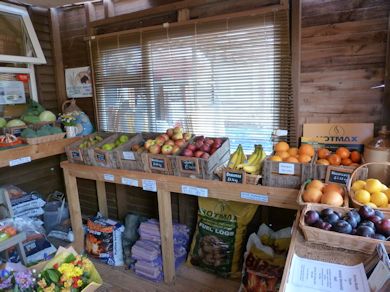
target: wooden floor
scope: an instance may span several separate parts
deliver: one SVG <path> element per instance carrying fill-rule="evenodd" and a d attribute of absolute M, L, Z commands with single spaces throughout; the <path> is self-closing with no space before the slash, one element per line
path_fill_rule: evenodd
<path fill-rule="evenodd" d="M 178 269 L 175 282 L 171 285 L 168 285 L 162 282 L 158 283 L 146 280 L 136 275 L 132 272 L 121 267 L 113 267 L 101 263 L 95 262 L 94 263 L 104 282 L 103 286 L 98 289 L 98 292 L 112 291 L 151 292 L 165 292 L 169 291 L 186 292 L 237 292 L 240 285 L 239 280 L 235 281 L 221 278 L 215 276 L 187 266 L 184 264 Z"/>

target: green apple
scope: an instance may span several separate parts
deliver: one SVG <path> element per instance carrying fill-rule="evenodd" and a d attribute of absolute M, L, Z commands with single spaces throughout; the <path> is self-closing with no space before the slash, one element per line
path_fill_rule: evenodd
<path fill-rule="evenodd" d="M 122 135 L 119 137 L 119 141 L 122 143 L 124 143 L 128 141 L 129 139 L 127 135 Z"/>

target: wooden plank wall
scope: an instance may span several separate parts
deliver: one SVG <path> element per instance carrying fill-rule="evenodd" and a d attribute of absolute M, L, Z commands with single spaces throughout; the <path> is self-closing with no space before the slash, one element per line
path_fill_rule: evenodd
<path fill-rule="evenodd" d="M 301 82 L 299 106 L 300 123 L 326 122 L 374 122 L 378 128 L 381 122 L 384 93 L 382 89 L 372 89 L 370 88 L 384 83 L 384 75 L 388 18 L 390 10 L 390 1 L 384 0 L 351 1 L 347 0 L 329 0 L 325 1 L 309 0 L 302 0 L 302 28 L 301 51 Z"/>

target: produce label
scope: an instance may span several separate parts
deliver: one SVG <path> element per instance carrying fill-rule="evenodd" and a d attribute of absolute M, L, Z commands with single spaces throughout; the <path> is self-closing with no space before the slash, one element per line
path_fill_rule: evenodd
<path fill-rule="evenodd" d="M 195 187 L 186 185 L 182 185 L 182 193 L 185 194 L 201 197 L 208 197 L 208 189 L 204 188 Z"/>
<path fill-rule="evenodd" d="M 73 150 L 75 151 L 71 151 L 71 157 L 75 160 L 82 160 L 81 156 L 82 158 L 82 156 L 80 152 L 80 151 Z"/>
<path fill-rule="evenodd" d="M 245 174 L 242 172 L 229 171 L 225 171 L 224 174 L 224 181 L 226 182 L 242 184 L 245 182 Z"/>
<path fill-rule="evenodd" d="M 268 197 L 267 195 L 253 194 L 254 193 L 241 192 L 240 197 L 243 199 L 252 200 L 262 202 L 268 202 Z"/>
<path fill-rule="evenodd" d="M 290 163 L 279 163 L 279 174 L 286 174 L 293 175 L 295 170 L 295 168 L 294 164 Z"/>
<path fill-rule="evenodd" d="M 106 157 L 104 153 L 96 152 L 95 155 L 95 157 L 98 163 L 99 162 L 106 163 Z"/>
<path fill-rule="evenodd" d="M 142 184 L 143 190 L 148 191 L 157 192 L 157 185 L 155 180 L 143 179 L 142 180 Z"/>
<path fill-rule="evenodd" d="M 150 161 L 150 167 L 153 169 L 161 170 L 165 170 L 166 169 L 165 160 L 163 159 L 151 158 Z"/>
<path fill-rule="evenodd" d="M 122 184 L 131 186 L 138 187 L 138 180 L 124 177 L 123 178 L 122 176 L 121 181 Z"/>
<path fill-rule="evenodd" d="M 10 160 L 9 162 L 9 166 L 14 166 L 27 163 L 31 162 L 31 157 L 21 157 L 23 158 L 19 158 L 14 160 Z"/>
<path fill-rule="evenodd" d="M 123 151 L 123 158 L 126 160 L 135 160 L 135 157 L 134 152 L 130 151 Z"/>
<path fill-rule="evenodd" d="M 111 182 L 115 181 L 115 176 L 111 174 L 104 174 L 104 176 L 103 176 L 105 181 L 111 181 Z"/>
<path fill-rule="evenodd" d="M 328 166 L 327 170 L 326 179 L 325 181 L 328 182 L 336 183 L 346 185 L 351 176 L 351 174 L 353 170 L 339 167 L 334 167 Z"/>
<path fill-rule="evenodd" d="M 181 171 L 188 172 L 192 172 L 190 173 L 197 172 L 198 172 L 198 164 L 197 160 L 193 159 L 181 159 L 180 162 Z"/>

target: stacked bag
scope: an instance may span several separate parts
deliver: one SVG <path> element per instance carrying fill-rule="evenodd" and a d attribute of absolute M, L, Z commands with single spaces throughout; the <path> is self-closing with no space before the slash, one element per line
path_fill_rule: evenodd
<path fill-rule="evenodd" d="M 135 263 L 132 266 L 136 274 L 154 281 L 161 281 L 163 278 L 163 265 L 161 247 L 161 235 L 158 221 L 154 219 L 150 219 L 147 221 L 141 223 L 138 231 L 141 238 L 132 246 L 131 252 L 132 258 Z M 185 261 L 187 253 L 186 249 L 189 242 L 189 230 L 187 226 L 182 224 L 173 224 L 173 239 L 174 243 L 175 265 L 176 268 Z"/>

